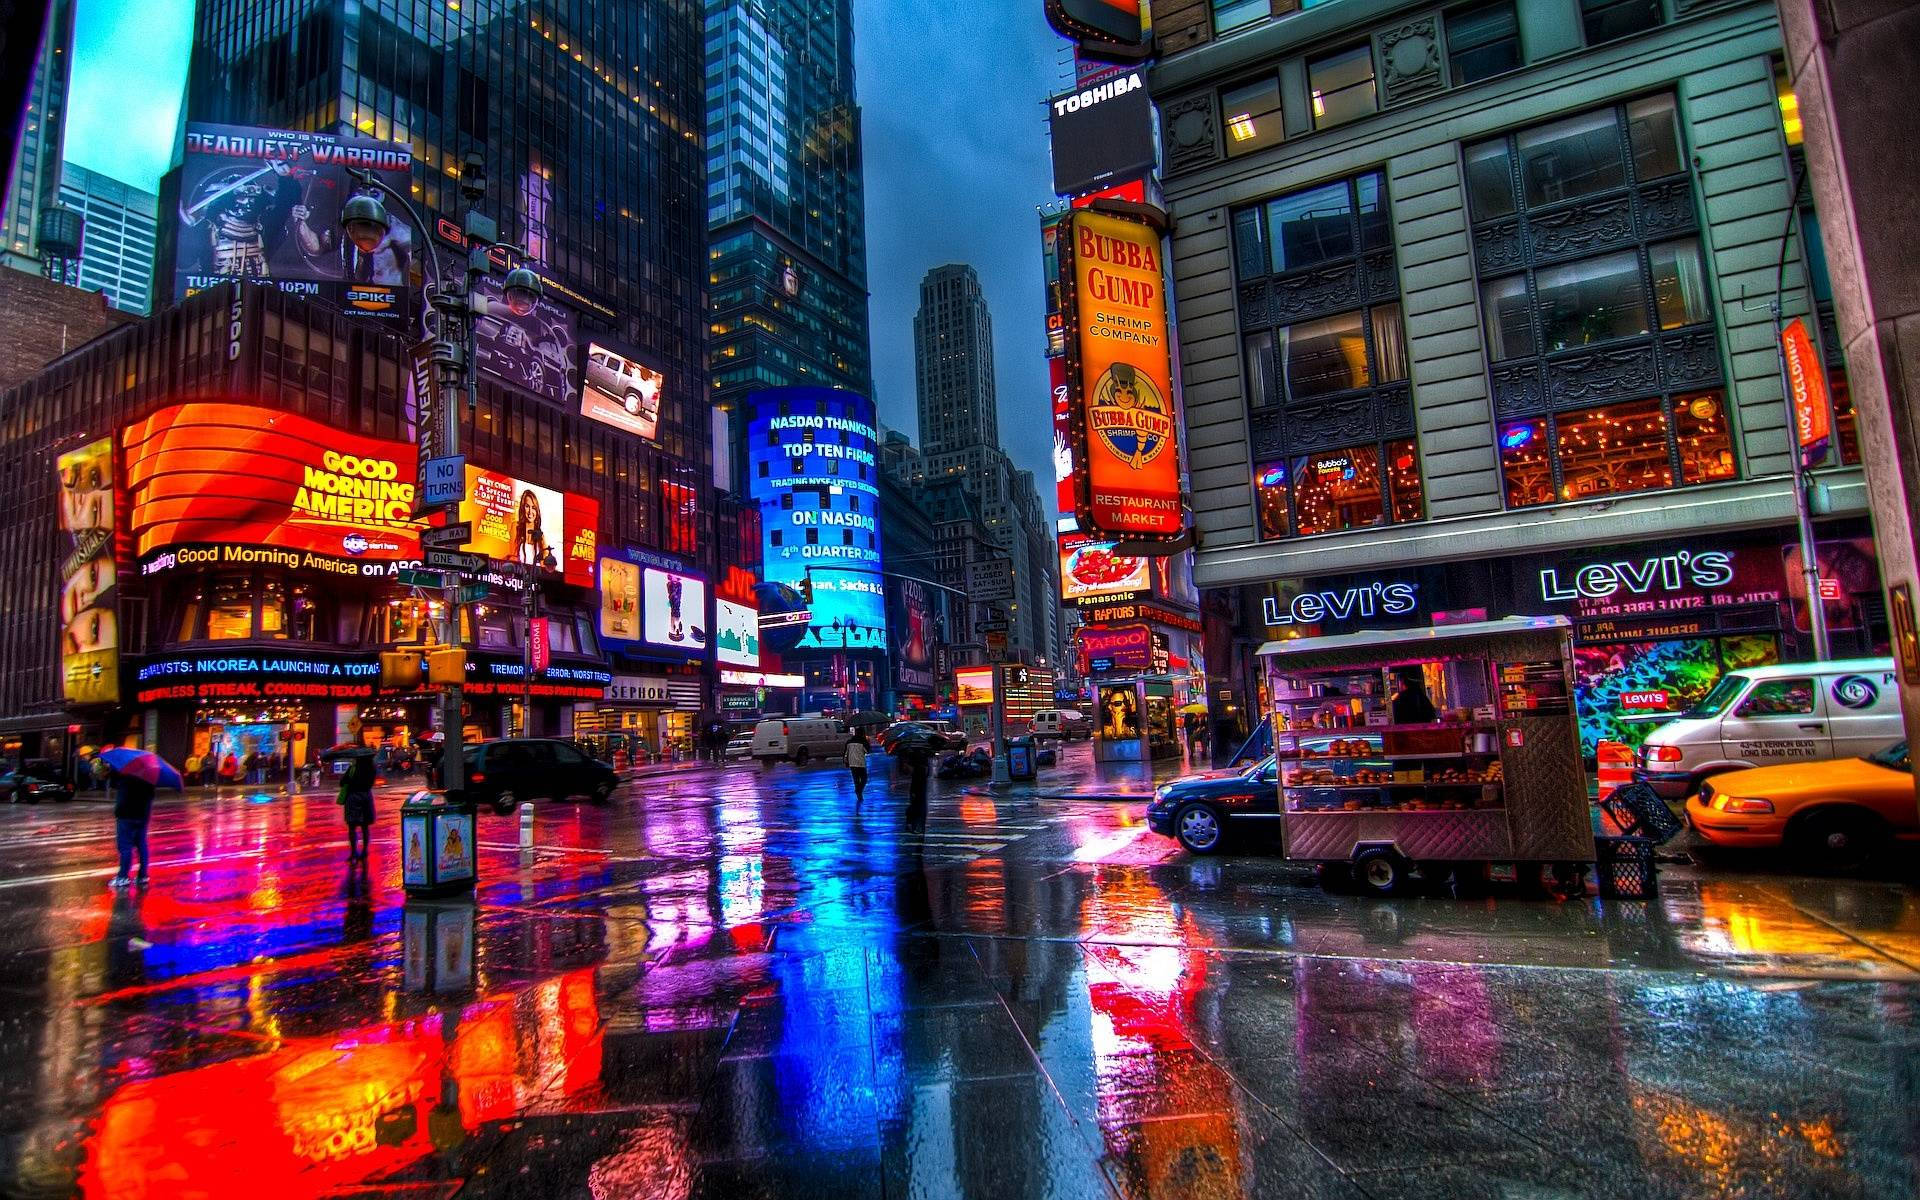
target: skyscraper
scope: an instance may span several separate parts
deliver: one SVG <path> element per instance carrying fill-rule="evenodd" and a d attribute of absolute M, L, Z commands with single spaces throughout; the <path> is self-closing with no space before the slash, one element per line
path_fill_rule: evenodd
<path fill-rule="evenodd" d="M 705 84 L 700 9 L 690 0 L 582 0 L 565 6 L 455 5 L 439 0 L 393 0 L 376 6 L 347 0 L 265 5 L 249 0 L 200 0 L 188 82 L 187 120 L 350 133 L 412 148 L 413 198 L 428 220 L 459 220 L 461 163 L 469 151 L 482 154 L 490 187 L 481 209 L 499 220 L 502 239 L 521 245 L 550 284 L 549 293 L 577 313 L 582 330 L 609 332 L 648 356 L 663 373 L 661 448 L 704 465 L 708 455 L 707 424 L 693 407 L 704 396 L 704 169 L 701 158 Z"/>
<path fill-rule="evenodd" d="M 713 401 L 733 413 L 736 454 L 744 434 L 741 401 L 755 389 L 783 386 L 825 386 L 871 396 L 860 115 L 856 102 L 850 0 L 708 0 L 706 7 L 708 266 L 711 306 L 708 351 Z"/>
<path fill-rule="evenodd" d="M 65 206 L 81 214 L 85 223 L 79 270 L 79 287 L 105 293 L 110 304 L 125 311 L 146 314 L 151 306 L 155 241 L 156 195 L 70 162 L 63 164 L 59 196 Z"/>
<path fill-rule="evenodd" d="M 0 261 L 12 268 L 38 273 L 42 270 L 37 234 L 40 211 L 57 202 L 63 149 L 65 113 L 69 88 L 74 16 L 74 0 L 56 0 L 49 8 L 44 34 L 35 61 L 18 149 L 10 168 L 0 206 Z"/>
<path fill-rule="evenodd" d="M 920 306 L 915 318 L 916 382 L 921 450 L 931 455 L 978 445 L 999 446 L 991 319 L 976 271 L 968 264 L 947 264 L 930 270 L 922 280 Z"/>

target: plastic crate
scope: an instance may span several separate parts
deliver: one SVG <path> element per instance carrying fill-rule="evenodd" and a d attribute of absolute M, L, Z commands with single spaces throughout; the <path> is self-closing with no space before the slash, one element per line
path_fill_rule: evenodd
<path fill-rule="evenodd" d="M 1650 899 L 1657 893 L 1657 870 L 1653 856 L 1655 842 L 1651 839 L 1637 836 L 1609 837 L 1595 838 L 1597 890 L 1602 897 L 1625 899 Z"/>

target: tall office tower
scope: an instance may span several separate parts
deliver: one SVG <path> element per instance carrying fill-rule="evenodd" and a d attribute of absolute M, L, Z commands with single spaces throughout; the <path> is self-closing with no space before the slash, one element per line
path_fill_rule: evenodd
<path fill-rule="evenodd" d="M 860 118 L 855 99 L 851 0 L 710 0 L 706 3 L 708 266 L 711 305 L 708 352 L 714 405 L 736 414 L 751 391 L 776 386 L 826 386 L 872 396 Z M 739 478 L 744 470 L 744 421 L 733 420 Z"/>
<path fill-rule="evenodd" d="M 74 13 L 74 0 L 56 0 L 48 9 L 45 27 L 33 68 L 19 144 L 10 166 L 0 204 L 0 264 L 40 274 L 42 265 L 38 241 L 39 213 L 57 203 L 71 62 Z"/>
<path fill-rule="evenodd" d="M 62 204 L 84 217 L 84 234 L 79 264 L 79 287 L 104 293 L 115 308 L 144 315 L 150 311 L 155 248 L 157 195 L 70 162 L 63 164 L 59 196 Z"/>
<path fill-rule="evenodd" d="M 948 264 L 930 270 L 922 280 L 920 306 L 915 318 L 916 382 L 921 451 L 929 456 L 978 445 L 999 446 L 991 319 L 977 273 L 969 264 Z"/>
<path fill-rule="evenodd" d="M 353 134 L 411 148 L 414 158 L 412 192 L 439 245 L 458 230 L 462 161 L 470 151 L 482 154 L 489 188 L 480 210 L 498 219 L 502 240 L 522 246 L 588 342 L 594 333 L 611 334 L 662 375 L 659 429 L 650 441 L 674 455 L 704 465 L 709 457 L 704 375 L 705 287 L 702 142 L 705 100 L 701 11 L 689 0 L 578 0 L 566 5 L 447 4 L 444 0 L 331 0 L 263 5 L 253 0 L 199 0 L 185 120 Z M 161 267 L 170 270 L 172 222 L 162 229 Z"/>

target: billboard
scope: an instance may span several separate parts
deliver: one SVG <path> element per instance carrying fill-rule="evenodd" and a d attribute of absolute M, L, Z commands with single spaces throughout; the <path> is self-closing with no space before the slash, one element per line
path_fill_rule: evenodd
<path fill-rule="evenodd" d="M 543 295 L 529 314 L 517 317 L 506 306 L 503 277 L 488 275 L 481 278 L 478 291 L 485 300 L 485 311 L 474 320 L 474 357 L 479 369 L 509 384 L 532 393 L 552 403 L 571 409 L 576 390 L 573 376 L 576 339 L 574 316 L 569 309 Z M 449 270 L 462 270 L 465 264 L 455 264 Z"/>
<path fill-rule="evenodd" d="M 707 649 L 707 584 L 704 578 L 695 574 L 645 566 L 642 570 L 642 640 L 652 645 L 704 655 Z"/>
<path fill-rule="evenodd" d="M 461 548 L 507 564 L 542 565 L 549 554 L 555 562 L 551 569 L 575 585 L 592 586 L 597 547 L 598 501 L 535 485 L 506 474 L 466 465 L 465 498 L 460 502 L 459 521 L 471 524 L 472 536 Z"/>
<path fill-rule="evenodd" d="M 1061 534 L 1058 539 L 1061 596 L 1064 601 L 1103 600 L 1136 596 L 1149 588 L 1152 582 L 1151 559 L 1117 554 L 1116 543 L 1091 539 L 1081 534 Z"/>
<path fill-rule="evenodd" d="M 1059 241 L 1064 233 L 1066 213 L 1041 216 L 1041 232 L 1047 341 L 1046 354 L 1049 358 L 1058 358 L 1065 353 L 1064 333 L 1065 323 L 1062 308 L 1063 289 L 1060 270 Z"/>
<path fill-rule="evenodd" d="M 59 615 L 64 698 L 71 705 L 112 704 L 119 701 L 115 542 L 117 526 L 112 440 L 109 436 L 59 456 L 56 462 L 60 492 L 60 526 L 72 542 L 61 568 L 62 583 Z"/>
<path fill-rule="evenodd" d="M 182 567 L 273 565 L 355 575 L 388 573 L 384 564 L 419 558 L 419 522 L 413 517 L 417 465 L 411 443 L 360 436 L 287 412 L 224 402 L 191 402 L 168 407 L 123 429 L 130 527 L 144 576 Z"/>
<path fill-rule="evenodd" d="M 1081 49 L 1095 57 L 1101 49 L 1144 55 L 1147 48 L 1147 17 L 1142 0 L 1046 0 L 1044 7 L 1046 18 L 1053 29 L 1063 37 L 1092 44 Z"/>
<path fill-rule="evenodd" d="M 757 669 L 760 664 L 759 612 L 755 608 L 723 598 L 715 598 L 714 642 L 717 660 L 722 665 Z"/>
<path fill-rule="evenodd" d="M 1153 131 L 1153 107 L 1145 82 L 1145 68 L 1135 67 L 1096 84 L 1050 98 L 1049 115 L 1054 190 L 1057 195 L 1072 196 L 1142 177 L 1152 171 L 1158 158 Z"/>
<path fill-rule="evenodd" d="M 1071 404 L 1077 518 L 1083 532 L 1127 541 L 1172 541 L 1180 538 L 1183 522 L 1177 421 L 1171 383 L 1170 343 L 1159 231 L 1145 221 L 1085 209 L 1073 211 L 1061 250 L 1068 330 L 1067 373 Z"/>
<path fill-rule="evenodd" d="M 747 399 L 749 492 L 761 511 L 764 582 L 804 596 L 811 616 L 794 649 L 887 649 L 888 643 L 878 510 L 875 411 L 872 400 L 850 392 L 824 388 L 781 388 L 752 393 Z"/>
<path fill-rule="evenodd" d="M 1064 358 L 1049 359 L 1053 428 L 1053 462 L 1056 486 L 1056 504 L 1064 525 L 1071 520 L 1075 510 L 1074 489 L 1075 464 L 1072 449 L 1071 405 Z"/>
<path fill-rule="evenodd" d="M 651 441 L 658 439 L 661 406 L 666 379 L 663 372 L 645 364 L 633 352 L 616 347 L 605 339 L 597 338 L 588 343 L 581 387 L 581 415 Z"/>
<path fill-rule="evenodd" d="M 933 599 L 926 583 L 916 579 L 898 578 L 889 581 L 888 585 L 892 601 L 890 617 L 894 642 L 893 655 L 897 683 L 903 689 L 930 693 L 934 683 L 933 646 L 936 640 Z"/>
<path fill-rule="evenodd" d="M 992 666 L 958 668 L 954 671 L 954 700 L 957 706 L 989 705 L 993 702 L 995 694 L 994 681 L 996 669 Z"/>
<path fill-rule="evenodd" d="M 403 194 L 409 189 L 413 155 L 407 147 L 372 139 L 244 126 L 191 123 L 186 127 L 178 204 L 174 289 L 176 300 L 235 279 L 253 279 L 296 294 L 327 297 L 353 311 L 400 317 L 415 255 L 415 231 L 397 220 L 385 240 L 369 255 L 339 233 L 341 207 L 358 188 L 347 169 L 369 169 Z"/>

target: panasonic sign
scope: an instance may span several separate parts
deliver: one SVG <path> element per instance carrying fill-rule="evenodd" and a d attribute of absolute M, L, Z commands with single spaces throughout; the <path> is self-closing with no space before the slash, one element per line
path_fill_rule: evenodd
<path fill-rule="evenodd" d="M 1275 626 L 1373 618 L 1378 616 L 1401 617 L 1414 613 L 1418 606 L 1417 585 L 1410 583 L 1390 583 L 1372 582 L 1335 590 L 1305 591 L 1285 600 L 1276 596 L 1263 597 L 1262 610 L 1265 624 Z"/>

